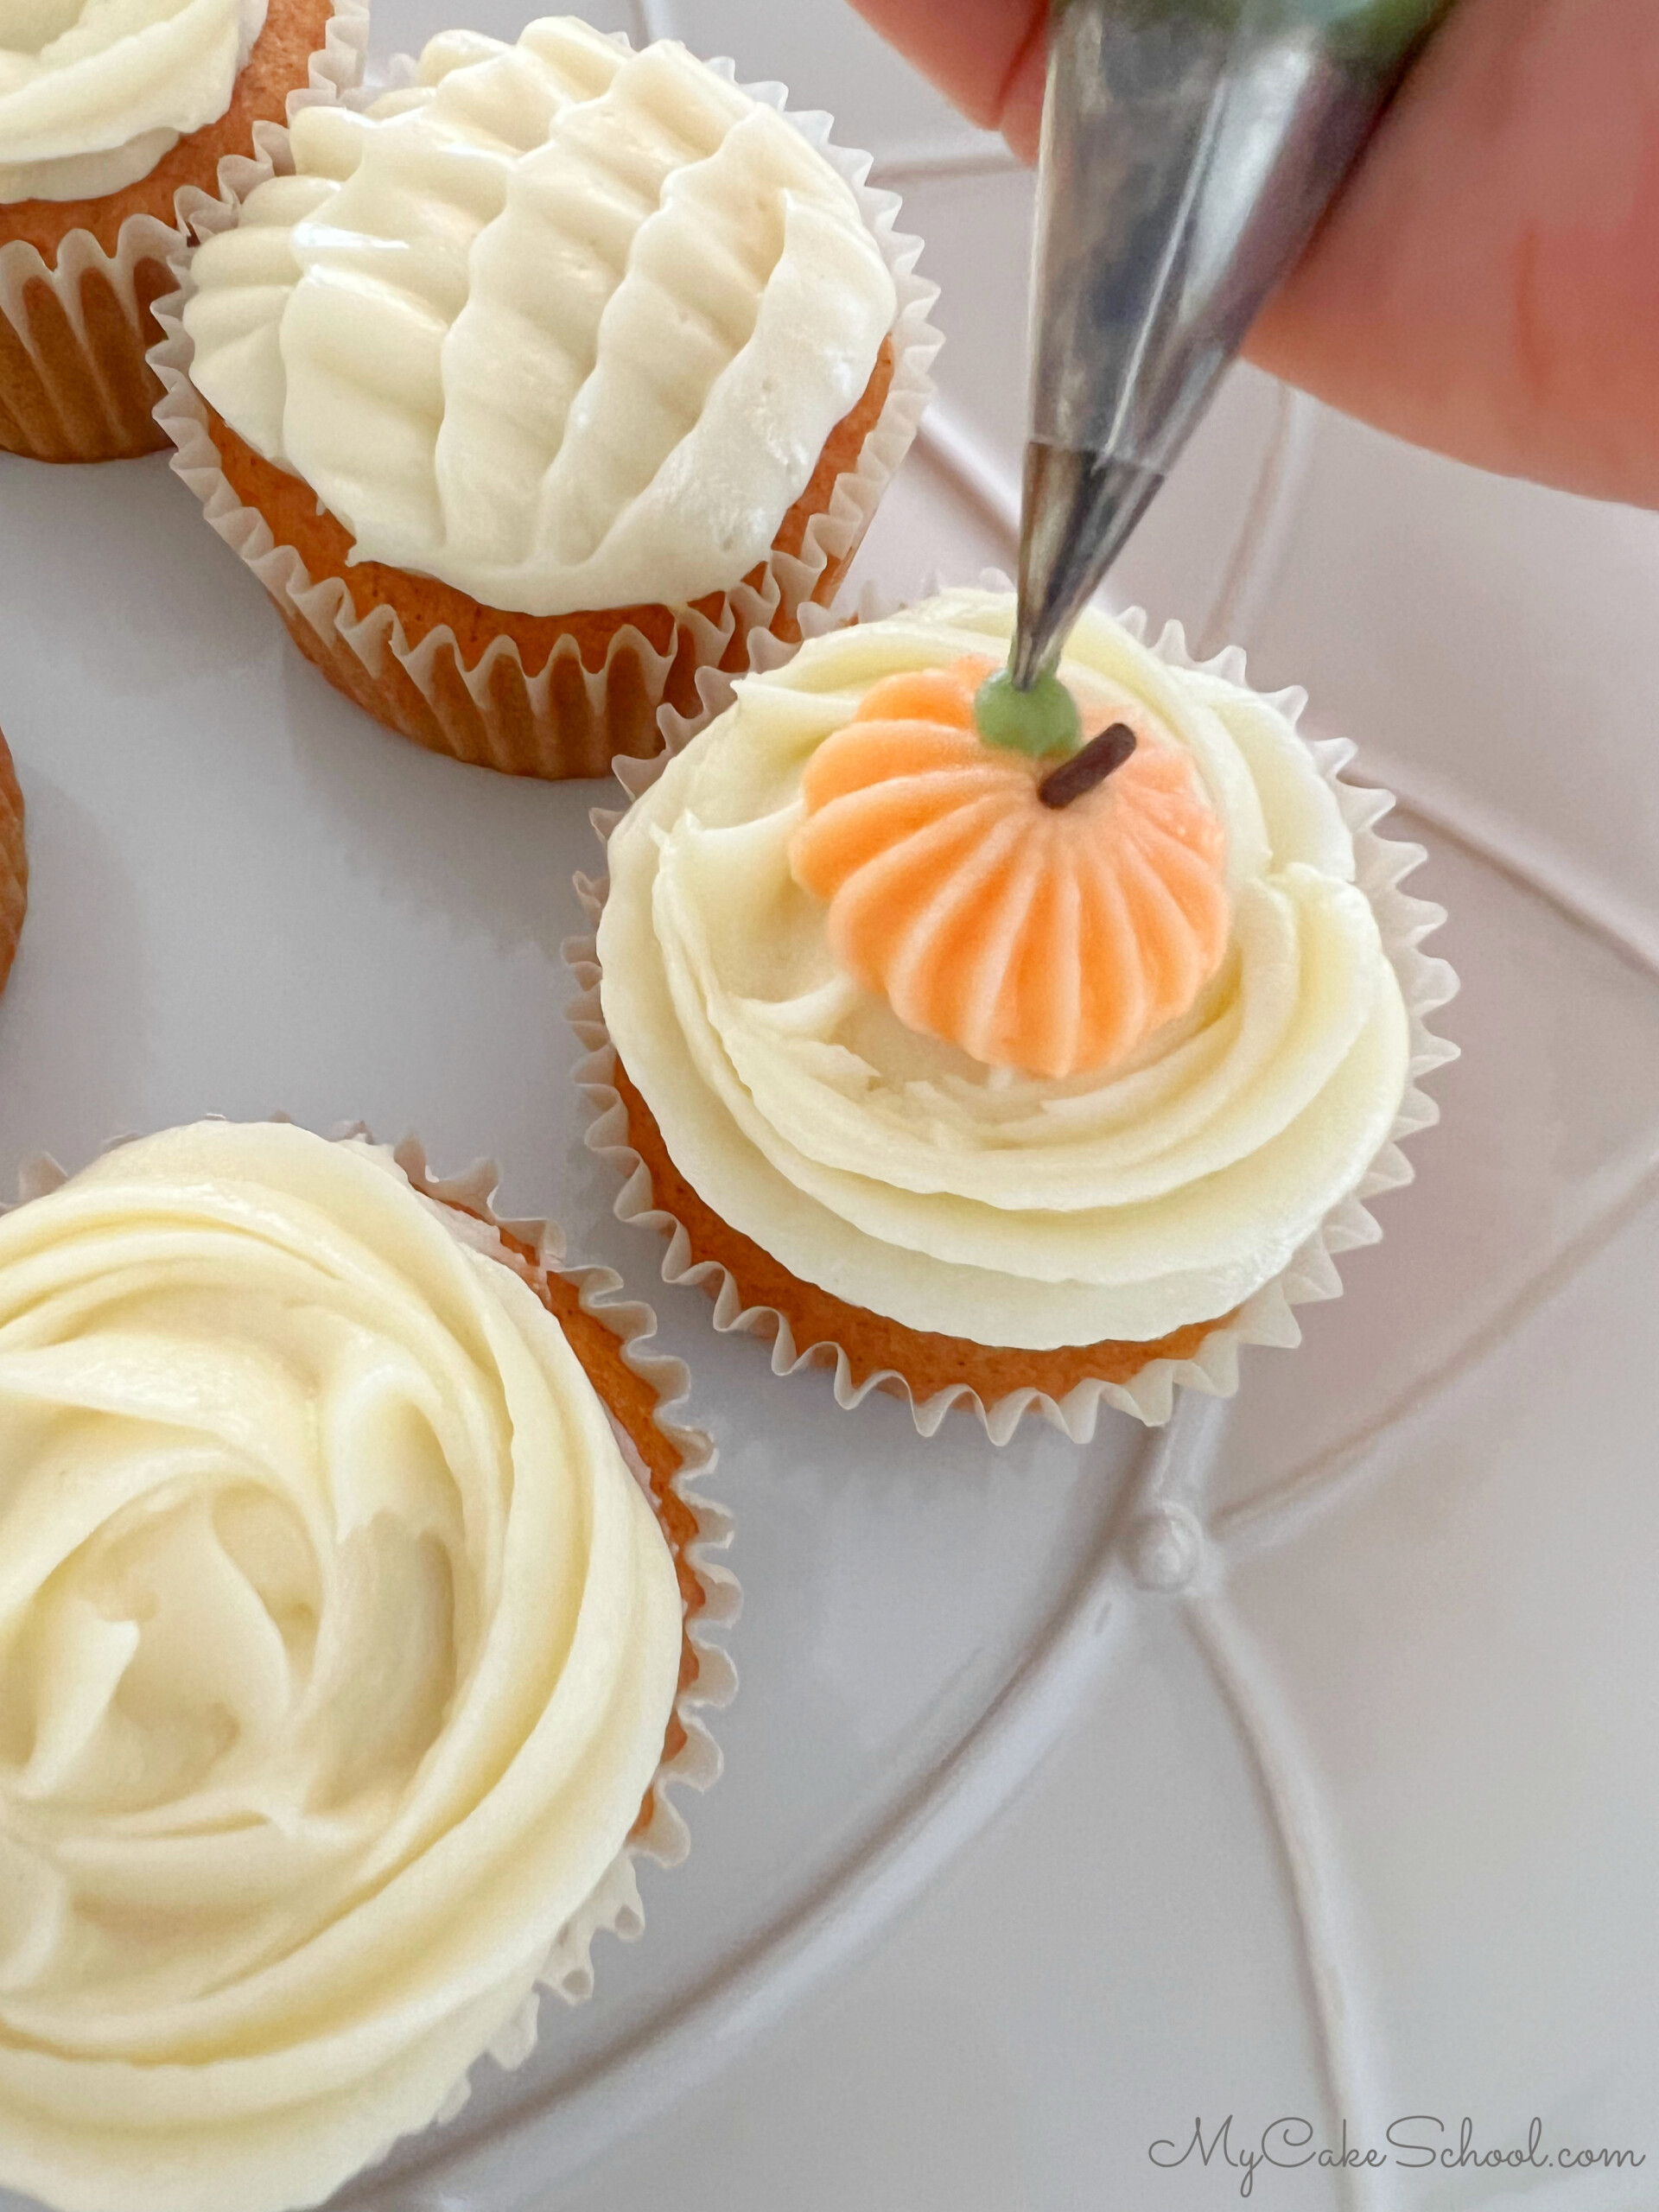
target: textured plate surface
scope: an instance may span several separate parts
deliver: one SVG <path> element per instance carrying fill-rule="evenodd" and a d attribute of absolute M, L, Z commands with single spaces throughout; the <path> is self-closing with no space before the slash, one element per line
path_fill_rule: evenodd
<path fill-rule="evenodd" d="M 494 1153 L 509 1209 L 552 1212 L 655 1304 L 721 1447 L 746 1602 L 722 1783 L 691 1817 L 688 1866 L 645 1885 L 645 1942 L 601 1948 L 594 2004 L 547 2010 L 535 2059 L 510 2077 L 485 2068 L 464 2115 L 346 2192 L 358 2212 L 630 2212 L 660 2201 L 694 2212 L 1056 2212 L 1234 2202 L 1244 2173 L 1178 2151 L 1230 2113 L 1236 2155 L 1281 2117 L 1373 2147 L 1409 2114 L 1486 2147 L 1632 2148 L 1645 2169 L 1306 2164 L 1255 2175 L 1254 2201 L 1317 2211 L 1650 2207 L 1659 2164 L 1659 1910 L 1652 1904 L 1659 1638 L 1649 1379 L 1659 1292 L 1659 683 L 1640 647 L 1659 588 L 1659 521 L 1471 476 L 1333 421 L 1241 372 L 1124 564 L 1117 588 L 1211 644 L 1243 642 L 1262 683 L 1307 683 L 1316 728 L 1352 735 L 1433 851 L 1414 886 L 1453 910 L 1443 942 L 1465 986 L 1443 1024 L 1466 1057 L 1436 1084 L 1446 1122 L 1414 1147 L 1419 1183 L 1382 1202 L 1383 1245 L 1344 1261 L 1345 1297 L 1306 1313 L 1300 1354 L 1251 1354 L 1236 1409 L 1184 1414 L 1167 1449 L 1112 1417 L 1086 1453 L 1045 1431 L 995 1453 L 966 1421 L 924 1444 L 896 1404 L 839 1414 L 822 1377 L 774 1382 L 754 1344 L 715 1340 L 696 1294 L 664 1292 L 581 1142 L 559 940 L 580 924 L 569 875 L 593 861 L 589 788 L 511 784 L 423 754 L 369 725 L 296 658 L 260 595 L 160 461 L 58 472 L 0 460 L 0 711 L 29 805 L 33 908 L 0 1020 L 0 1175 L 41 1146 L 79 1159 L 109 1135 L 218 1111 L 418 1129 L 441 1168 Z M 1009 559 L 1030 186 L 827 0 L 647 0 L 647 27 L 781 75 L 893 175 L 944 290 L 943 402 L 871 537 L 861 573 L 895 592 Z M 383 53 L 460 18 L 512 35 L 523 10 L 484 0 L 398 0 L 381 10 Z"/>

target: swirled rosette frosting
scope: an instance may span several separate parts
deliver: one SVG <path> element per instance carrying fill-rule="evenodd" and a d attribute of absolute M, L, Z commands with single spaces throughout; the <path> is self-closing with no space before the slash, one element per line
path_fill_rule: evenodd
<path fill-rule="evenodd" d="M 467 31 L 444 34 L 423 50 L 416 82 L 359 111 L 319 106 L 295 115 L 289 134 L 295 169 L 251 193 L 235 226 L 202 245 L 185 315 L 196 389 L 251 446 L 298 474 L 355 538 L 356 556 L 442 580 L 491 607 L 540 616 L 692 600 L 733 585 L 766 556 L 785 514 L 806 488 L 831 432 L 864 393 L 896 315 L 896 286 L 849 185 L 792 124 L 671 41 L 635 51 L 571 18 L 532 22 L 512 47 Z"/>
<path fill-rule="evenodd" d="M 77 2212 L 266 2212 L 317 2202 L 402 2133 L 428 2122 L 530 1993 L 556 1937 L 621 1849 L 661 1756 L 680 1662 L 682 1611 L 672 1556 L 601 1403 L 557 1323 L 483 1233 L 416 1193 L 386 1152 L 278 1125 L 200 1124 L 126 1146 L 0 1221 L 0 2180 Z"/>
<path fill-rule="evenodd" d="M 669 763 L 610 838 L 610 886 L 598 936 L 604 1023 L 677 1167 L 717 1215 L 805 1281 L 909 1327 L 992 1346 L 1038 1349 L 1148 1338 L 1227 1313 L 1278 1274 L 1331 1210 L 1356 1189 L 1387 1141 L 1408 1084 L 1408 1019 L 1335 796 L 1292 726 L 1269 702 L 1215 673 L 1173 668 L 1104 614 L 1083 618 L 1061 667 L 1090 729 L 1123 717 L 1153 743 L 1173 747 L 1222 830 L 1228 930 L 1219 963 L 1187 1007 L 1101 1065 L 1058 1077 L 992 1065 L 896 1013 L 879 964 L 838 957 L 829 903 L 791 868 L 814 766 L 885 678 L 1004 655 L 1014 610 L 1007 595 L 963 591 L 809 642 L 784 669 L 743 681 L 734 706 Z M 995 1034 L 972 1005 L 955 1035 Z M 971 999 L 975 976 L 964 966 L 950 987 Z M 1007 961 L 974 971 L 1007 983 Z"/>
<path fill-rule="evenodd" d="M 36 198 L 67 200 L 111 194 L 149 175 L 182 137 L 219 119 L 231 104 L 235 81 L 264 24 L 268 0 L 11 0 L 0 10 L 0 206 Z"/>

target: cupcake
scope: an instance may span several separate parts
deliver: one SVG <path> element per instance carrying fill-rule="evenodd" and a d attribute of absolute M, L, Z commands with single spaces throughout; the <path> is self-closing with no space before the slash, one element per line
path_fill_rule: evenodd
<path fill-rule="evenodd" d="M 3 990 L 15 959 L 27 907 L 29 867 L 25 842 L 23 801 L 9 747 L 0 734 L 0 990 Z"/>
<path fill-rule="evenodd" d="M 487 2048 L 510 2065 L 533 2043 L 537 1985 L 583 1995 L 594 1932 L 639 1930 L 632 1854 L 679 1855 L 684 1838 L 664 1783 L 711 1778 L 714 1752 L 689 1709 L 729 1689 L 729 1669 L 703 1629 L 731 1611 L 732 1585 L 700 1555 L 720 1518 L 689 1486 L 709 1449 L 661 1412 L 683 1371 L 637 1350 L 649 1317 L 600 1300 L 614 1278 L 569 1277 L 548 1264 L 537 1225 L 495 1223 L 487 1176 L 434 1184 L 416 1151 L 324 1140 L 289 1125 L 203 1123 L 124 1145 L 0 1219 L 0 1508 L 9 1571 L 0 1629 L 0 2183 L 71 2212 L 270 2212 L 316 2203 L 402 2135 L 456 2107 L 471 2063 Z"/>
<path fill-rule="evenodd" d="M 147 453 L 167 444 L 152 416 L 162 390 L 144 356 L 161 336 L 152 303 L 174 287 L 168 260 L 187 247 L 191 222 L 269 172 L 264 137 L 283 123 L 291 99 L 330 99 L 358 77 L 367 30 L 365 0 L 28 0 L 0 14 L 0 448 L 50 461 L 99 461 Z"/>
<path fill-rule="evenodd" d="M 1132 626 L 1091 612 L 1076 627 L 1059 672 L 1077 708 L 1077 748 L 1037 759 L 981 736 L 975 696 L 1007 654 L 1012 599 L 957 591 L 894 617 L 835 631 L 737 686 L 734 701 L 662 768 L 609 837 L 610 877 L 578 1024 L 595 1054 L 583 1072 L 598 1113 L 588 1140 L 627 1177 L 617 1210 L 670 1236 L 664 1273 L 716 1292 L 716 1324 L 772 1334 L 775 1368 L 833 1361 L 843 1403 L 878 1384 L 908 1392 L 925 1431 L 957 1402 L 976 1407 L 999 1441 L 1032 1406 L 1086 1438 L 1102 1398 L 1160 1421 L 1178 1380 L 1230 1390 L 1241 1341 L 1295 1341 L 1290 1302 L 1336 1290 L 1329 1252 L 1376 1233 L 1359 1201 L 1407 1173 L 1392 1141 L 1433 1116 L 1414 1078 L 1447 1054 L 1424 1031 L 1422 1012 L 1450 994 L 1449 973 L 1414 949 L 1440 916 L 1396 888 L 1420 849 L 1384 844 L 1367 827 L 1387 802 L 1338 783 L 1333 748 L 1310 747 L 1293 728 L 1301 695 L 1262 698 L 1243 684 L 1242 655 L 1194 668 L 1173 635 L 1150 651 Z"/>
<path fill-rule="evenodd" d="M 862 188 L 868 161 L 828 145 L 824 117 L 792 120 L 669 41 L 637 51 L 570 18 L 532 22 L 515 46 L 457 31 L 429 44 L 409 85 L 363 105 L 296 115 L 280 167 L 195 257 L 156 363 L 170 392 L 159 416 L 181 448 L 175 465 L 270 593 L 300 648 L 337 687 L 395 731 L 463 760 L 544 778 L 604 773 L 615 753 L 652 751 L 660 706 L 693 707 L 700 667 L 744 668 L 752 630 L 792 637 L 801 605 L 830 599 L 920 416 L 937 339 L 925 316 L 934 293 L 912 273 L 918 245 L 893 233 L 896 199 Z"/>

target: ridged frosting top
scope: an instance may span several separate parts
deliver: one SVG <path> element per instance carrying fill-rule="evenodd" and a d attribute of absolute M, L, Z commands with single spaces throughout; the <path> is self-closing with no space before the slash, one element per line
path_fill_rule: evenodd
<path fill-rule="evenodd" d="M 273 179 L 250 195 L 237 228 L 203 245 L 186 321 L 196 351 L 192 377 L 207 400 L 257 451 L 299 474 L 356 538 L 356 556 L 440 578 L 487 605 L 538 616 L 689 600 L 734 584 L 765 556 L 835 427 L 862 396 L 896 313 L 896 289 L 849 186 L 792 125 L 671 41 L 635 52 L 570 18 L 532 22 L 512 47 L 469 33 L 448 33 L 424 49 L 416 86 L 385 97 L 365 113 L 316 106 L 294 119 L 295 176 Z"/>
<path fill-rule="evenodd" d="M 789 842 L 795 880 L 826 900 L 829 946 L 840 967 L 880 993 L 906 1027 L 960 1046 L 974 1061 L 1058 1078 L 1118 1063 L 1191 1007 L 1224 957 L 1229 931 L 1224 834 L 1182 747 L 1166 740 L 1145 707 L 1119 696 L 1101 729 L 1071 757 L 1033 757 L 983 740 L 976 725 L 976 696 L 994 664 L 972 655 L 952 665 L 884 677 L 866 693 L 853 719 L 817 748 L 802 776 L 804 817 Z"/>
<path fill-rule="evenodd" d="M 0 2183 L 79 2212 L 265 2212 L 318 2201 L 400 2133 L 427 2122 L 524 1999 L 556 1936 L 621 1848 L 660 1758 L 678 1675 L 683 1611 L 668 1544 L 563 1332 L 485 1231 L 416 1194 L 387 1153 L 278 1125 L 200 1124 L 129 1145 L 0 1222 Z"/>
<path fill-rule="evenodd" d="M 231 105 L 234 83 L 264 24 L 268 0 L 0 0 L 0 205 L 35 199 L 67 200 L 111 194 L 149 175 L 182 137 L 217 121 Z"/>
<path fill-rule="evenodd" d="M 911 1326 L 995 1345 L 1040 1348 L 1157 1337 L 1187 1323 L 1222 1316 L 1278 1273 L 1333 1205 L 1354 1189 L 1385 1141 L 1406 1088 L 1408 1019 L 1334 794 L 1288 721 L 1268 701 L 1213 674 L 1175 670 L 1103 614 L 1084 616 L 1061 666 L 1090 728 L 1122 715 L 1153 745 L 1172 747 L 1223 833 L 1229 923 L 1221 963 L 1185 1012 L 1146 1033 L 1123 1056 L 1059 1077 L 994 1065 L 905 1019 L 899 998 L 836 942 L 833 906 L 791 867 L 817 765 L 885 678 L 1004 654 L 1014 609 L 1005 595 L 963 592 L 810 642 L 780 671 L 745 680 L 734 705 L 667 766 L 610 839 L 611 886 L 599 934 L 604 1016 L 623 1065 L 651 1107 L 673 1161 L 713 1210 L 804 1279 Z M 940 969 L 970 1001 L 982 969 L 968 959 Z"/>

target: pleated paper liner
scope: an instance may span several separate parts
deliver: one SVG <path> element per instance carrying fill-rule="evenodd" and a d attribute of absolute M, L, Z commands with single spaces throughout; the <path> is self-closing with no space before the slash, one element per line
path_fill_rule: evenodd
<path fill-rule="evenodd" d="M 524 2063 L 537 2045 L 541 1993 L 550 1990 L 569 2005 L 584 2001 L 594 1993 L 594 1941 L 604 1932 L 633 1942 L 645 1927 L 635 1868 L 642 1859 L 671 1868 L 687 1857 L 690 1834 L 676 1797 L 684 1788 L 704 1791 L 718 1778 L 722 1761 L 704 1717 L 730 1703 L 738 1679 L 721 1639 L 737 1616 L 741 1599 L 736 1579 L 715 1557 L 731 1541 L 731 1516 L 701 1490 L 716 1459 L 709 1436 L 678 1418 L 690 1381 L 683 1362 L 650 1349 L 657 1319 L 649 1305 L 619 1298 L 621 1279 L 605 1267 L 566 1264 L 560 1230 L 544 1220 L 504 1217 L 493 1206 L 499 1171 L 488 1160 L 448 1179 L 432 1173 L 419 1139 L 410 1135 L 394 1147 L 395 1160 L 418 1195 L 461 1219 L 466 1242 L 515 1270 L 555 1315 L 607 1411 L 625 1460 L 651 1501 L 672 1553 L 684 1608 L 680 1681 L 659 1763 L 632 1832 L 582 1907 L 558 1933 L 528 1998 L 515 2005 L 480 2054 L 510 2069 Z M 19 1178 L 19 1200 L 30 1200 L 60 1186 L 67 1173 L 49 1156 L 26 1164 Z M 470 2067 L 429 2125 L 442 2125 L 462 2110 L 470 2094 Z M 334 1131 L 336 1140 L 373 1137 L 361 1123 Z"/>
<path fill-rule="evenodd" d="M 272 169 L 270 146 L 286 141 L 284 118 L 305 105 L 336 99 L 360 77 L 369 31 L 367 0 L 272 0 L 270 13 L 225 118 L 182 140 L 149 177 L 104 199 L 65 205 L 35 200 L 0 211 L 0 449 L 52 462 L 93 461 L 133 456 L 165 448 L 168 438 L 153 417 L 162 389 L 146 357 L 162 334 L 152 309 L 177 284 L 173 265 L 214 211 L 223 219 Z"/>
<path fill-rule="evenodd" d="M 742 671 L 763 639 L 796 643 L 804 615 L 831 602 L 892 477 L 907 454 L 932 389 L 930 366 L 942 340 L 929 318 L 938 289 L 916 274 L 922 242 L 897 230 L 899 198 L 866 183 L 871 156 L 832 144 L 829 115 L 789 110 L 783 86 L 761 83 L 744 89 L 785 114 L 849 183 L 895 282 L 898 313 L 866 401 L 832 435 L 811 485 L 781 528 L 770 556 L 738 583 L 692 603 L 587 612 L 540 620 L 486 607 L 445 585 L 371 563 L 347 566 L 350 537 L 298 480 L 274 468 L 219 423 L 188 379 L 193 348 L 181 324 L 191 279 L 182 256 L 174 264 L 178 289 L 156 307 L 165 338 L 149 357 L 166 393 L 156 417 L 177 448 L 172 465 L 202 504 L 208 522 L 258 577 L 301 650 L 338 689 L 387 726 L 429 749 L 502 772 L 550 779 L 607 774 L 617 758 L 655 752 L 660 710 L 696 714 L 703 671 Z M 235 221 L 235 209 L 222 208 L 201 224 L 205 234 Z M 285 137 L 273 154 L 281 170 L 293 167 Z M 391 73 L 393 85 L 413 78 L 406 57 Z M 734 81 L 733 64 L 710 65 Z"/>
<path fill-rule="evenodd" d="M 3 990 L 15 959 L 26 913 L 29 881 L 29 864 L 26 847 L 24 804 L 11 755 L 3 734 L 0 734 L 0 990 Z"/>
<path fill-rule="evenodd" d="M 919 1433 L 933 1435 L 954 1406 L 973 1413 L 994 1444 L 1006 1443 L 1027 1414 L 1046 1420 L 1078 1444 L 1091 1440 L 1103 1403 L 1156 1427 L 1169 1420 L 1178 1388 L 1226 1397 L 1237 1391 L 1243 1347 L 1300 1344 L 1295 1306 L 1341 1294 L 1337 1255 L 1382 1236 L 1368 1202 L 1412 1179 L 1400 1145 L 1440 1117 L 1421 1083 L 1458 1050 L 1430 1032 L 1429 1018 L 1455 995 L 1458 981 L 1447 963 L 1422 952 L 1422 941 L 1445 920 L 1444 909 L 1406 893 L 1402 882 L 1427 857 L 1421 845 L 1383 838 L 1375 826 L 1395 804 L 1389 793 L 1342 779 L 1356 748 L 1344 741 L 1304 741 L 1354 838 L 1358 886 L 1370 899 L 1407 1006 L 1411 1046 L 1407 1089 L 1388 1139 L 1355 1192 L 1333 1207 L 1283 1270 L 1230 1314 L 1195 1324 L 1155 1347 L 1109 1345 L 1092 1372 L 1082 1353 L 1028 1355 L 926 1338 L 849 1307 L 789 1274 L 743 1238 L 691 1196 L 676 1211 L 675 1191 L 686 1192 L 637 1102 L 603 1020 L 594 936 L 570 940 L 564 950 L 580 986 L 570 1019 L 588 1055 L 576 1071 L 592 1114 L 585 1141 L 621 1178 L 614 1212 L 666 1239 L 661 1275 L 670 1284 L 696 1283 L 712 1296 L 715 1328 L 769 1339 L 774 1374 L 830 1366 L 836 1402 L 849 1409 L 875 1389 L 906 1398 Z M 665 754 L 618 763 L 618 777 L 631 799 L 651 787 L 664 762 L 732 702 L 734 680 L 705 677 L 696 716 L 663 715 Z M 1245 655 L 1233 646 L 1201 663 L 1189 656 L 1181 625 L 1168 624 L 1152 648 L 1166 664 L 1244 685 Z M 1010 1380 L 1010 1368 L 1063 1359 L 1068 1363 L 1046 1387 Z M 578 879 L 577 888 L 595 931 L 606 894 L 606 880 Z M 1262 696 L 1294 724 L 1306 708 L 1306 693 L 1296 688 Z M 857 612 L 868 622 L 896 610 L 871 593 Z M 791 649 L 779 643 L 756 655 L 756 666 L 782 666 Z M 603 843 L 622 816 L 596 810 L 593 821 Z M 1132 634 L 1144 640 L 1147 619 L 1138 609 L 1121 618 Z M 900 1351 L 907 1338 L 924 1351 L 908 1372 Z M 765 1285 L 747 1296 L 737 1268 Z M 814 636 L 832 626 L 827 620 L 810 625 Z M 894 1349 L 883 1364 L 883 1332 Z M 658 1159 L 643 1158 L 636 1135 Z"/>

